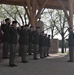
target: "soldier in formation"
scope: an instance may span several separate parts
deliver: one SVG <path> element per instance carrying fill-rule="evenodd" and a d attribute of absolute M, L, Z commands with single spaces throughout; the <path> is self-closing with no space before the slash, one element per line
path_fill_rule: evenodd
<path fill-rule="evenodd" d="M 16 51 L 17 39 L 18 41 L 17 36 L 17 26 L 16 28 L 17 24 L 17 21 L 13 21 L 12 24 L 13 25 L 9 28 L 10 38 L 9 44 L 10 42 L 9 46 L 10 44 L 10 49 L 9 62 L 9 66 L 12 67 L 17 66 L 15 63 L 15 59 Z"/>
<path fill-rule="evenodd" d="M 1 29 L 4 35 L 2 36 L 4 36 L 3 39 L 3 46 L 2 57 L 3 59 L 7 59 L 8 57 L 9 45 L 10 34 L 9 31 L 11 21 L 10 18 L 6 18 L 5 21 L 3 21 L 1 25 Z"/>
<path fill-rule="evenodd" d="M 30 55 L 34 54 L 33 55 L 33 59 L 35 60 L 38 60 L 38 51 L 40 55 L 40 58 L 43 58 L 49 56 L 50 41 L 50 36 L 46 36 L 48 35 L 43 33 L 45 32 L 40 32 L 40 28 L 39 27 L 35 27 L 37 28 L 35 29 L 34 30 L 32 26 L 29 27 L 28 25 L 20 26 L 21 27 L 17 28 L 17 23 L 18 25 L 17 21 L 12 21 L 12 24 L 9 23 L 11 22 L 9 18 L 8 18 L 6 19 L 5 20 L 5 24 L 2 24 L 1 26 L 1 30 L 2 30 L 4 34 L 3 47 L 3 58 L 8 58 L 8 49 L 10 51 L 9 56 L 9 65 L 10 67 L 14 67 L 18 65 L 15 64 L 16 48 L 17 43 L 19 43 L 19 56 L 21 56 L 21 62 L 24 63 L 28 63 L 27 58 L 27 54 Z M 18 40 L 18 36 L 19 34 L 19 38 Z"/>

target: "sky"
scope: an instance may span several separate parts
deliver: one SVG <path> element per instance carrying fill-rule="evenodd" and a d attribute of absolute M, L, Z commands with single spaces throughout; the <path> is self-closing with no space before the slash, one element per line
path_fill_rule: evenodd
<path fill-rule="evenodd" d="M 41 20 L 44 24 L 45 25 L 50 26 L 51 25 L 49 20 L 51 20 L 51 17 L 48 13 L 47 15 L 48 9 L 46 9 L 44 10 L 45 16 L 43 13 L 41 16 Z M 62 39 L 60 34 L 58 34 L 53 38 L 61 40 Z M 56 19 L 56 15 L 55 15 L 57 11 L 55 10 L 52 15 L 54 20 Z M 52 35 L 51 34 L 50 28 L 47 32 L 46 30 L 45 33 Z M 66 23 L 66 26 L 68 26 L 68 23 Z M 68 33 L 68 32 L 64 35 L 66 36 Z M 56 31 L 55 29 L 54 33 Z M 51 11 L 53 11 L 52 9 Z M 50 10 L 50 9 L 49 8 L 49 10 Z M 66 32 L 66 29 L 65 30 Z M 68 37 L 67 36 L 67 38 L 68 38 Z"/>

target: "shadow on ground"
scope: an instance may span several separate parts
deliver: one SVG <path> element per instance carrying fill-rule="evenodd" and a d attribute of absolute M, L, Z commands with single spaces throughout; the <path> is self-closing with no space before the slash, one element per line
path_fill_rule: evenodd
<path fill-rule="evenodd" d="M 23 64 L 25 63 L 21 63 L 21 58 L 17 56 L 16 59 L 16 64 L 19 66 L 12 68 L 8 67 L 8 61 L 10 60 L 7 59 L 3 60 L 5 59 L 1 59 L 0 64 L 0 75 L 74 75 L 74 62 L 71 63 L 67 62 L 68 58 L 68 55 L 67 54 L 63 54 L 59 53 L 61 54 L 50 54 L 50 56 L 46 58 L 37 60 L 33 60 L 32 58 L 34 57 L 32 55 L 27 57 L 27 58 L 29 62 L 30 63 Z"/>

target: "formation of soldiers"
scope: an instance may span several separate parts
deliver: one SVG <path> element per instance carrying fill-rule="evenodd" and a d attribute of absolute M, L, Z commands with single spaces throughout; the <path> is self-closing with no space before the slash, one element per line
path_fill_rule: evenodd
<path fill-rule="evenodd" d="M 40 54 L 40 58 L 43 58 L 49 56 L 50 41 L 50 35 L 46 36 L 48 35 L 43 33 L 45 32 L 40 32 L 40 28 L 38 27 L 35 28 L 37 29 L 33 29 L 33 28 L 31 25 L 30 27 L 27 25 L 22 26 L 18 27 L 17 26 L 18 22 L 17 24 L 17 21 L 12 21 L 12 25 L 11 22 L 11 21 L 8 17 L 7 19 L 6 17 L 5 22 L 6 23 L 2 23 L 1 26 L 1 30 L 2 30 L 4 35 L 3 38 L 3 52 L 2 56 L 5 60 L 6 59 L 8 58 L 8 53 L 10 50 L 9 56 L 9 65 L 10 67 L 14 67 L 18 65 L 15 64 L 16 48 L 17 43 L 19 43 L 19 56 L 21 56 L 21 59 L 22 63 L 28 63 L 26 56 L 27 58 L 27 54 L 30 55 L 34 54 L 33 55 L 33 59 L 35 60 L 38 60 L 38 55 L 37 57 L 38 53 Z M 19 39 L 18 37 L 19 34 Z"/>

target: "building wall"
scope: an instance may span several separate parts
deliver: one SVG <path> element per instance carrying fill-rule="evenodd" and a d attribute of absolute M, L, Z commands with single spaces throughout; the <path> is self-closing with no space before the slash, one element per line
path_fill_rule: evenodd
<path fill-rule="evenodd" d="M 49 52 L 50 53 L 58 53 L 59 45 L 59 40 L 57 39 L 52 39 L 51 42 L 51 46 Z"/>

